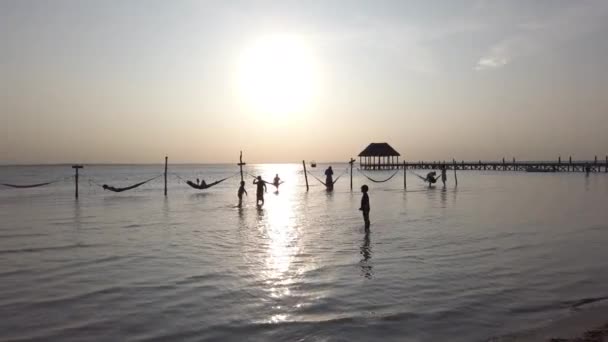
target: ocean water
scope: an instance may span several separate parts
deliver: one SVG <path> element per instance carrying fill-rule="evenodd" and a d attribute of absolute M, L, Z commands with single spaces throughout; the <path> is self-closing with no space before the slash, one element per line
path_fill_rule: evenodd
<path fill-rule="evenodd" d="M 386 183 L 372 183 L 355 171 L 351 193 L 348 174 L 341 177 L 330 194 L 311 176 L 307 193 L 300 164 L 247 165 L 247 172 L 271 180 L 277 172 L 285 182 L 277 193 L 269 186 L 264 208 L 255 208 L 255 187 L 247 175 L 248 198 L 242 208 L 237 207 L 238 175 L 203 192 L 190 188 L 181 179 L 203 178 L 208 182 L 236 174 L 236 165 L 170 165 L 168 197 L 163 197 L 163 177 L 123 194 L 104 191 L 98 185 L 126 186 L 161 174 L 163 166 L 85 166 L 80 177 L 80 200 L 74 200 L 73 177 L 44 187 L 25 189 L 0 188 L 0 341 L 406 341 L 485 341 L 532 329 L 573 314 L 608 294 L 608 174 L 529 174 L 518 172 L 458 172 L 458 187 L 450 171 L 447 186 L 429 189 L 412 173 L 407 172 L 407 190 L 403 190 L 403 171 Z M 34 166 L 30 167 L 0 167 L 0 182 L 28 184 L 72 176 L 70 166 Z M 361 195 L 358 189 L 363 183 L 370 185 L 371 229 L 367 234 L 358 208 Z M 378 179 L 389 177 L 389 171 L 367 173 Z M 346 169 L 346 165 L 335 164 L 336 177 Z M 325 164 L 311 170 L 320 178 Z"/>

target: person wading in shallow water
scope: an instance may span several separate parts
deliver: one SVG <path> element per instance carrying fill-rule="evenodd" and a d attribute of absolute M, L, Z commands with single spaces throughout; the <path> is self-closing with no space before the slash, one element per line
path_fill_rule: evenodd
<path fill-rule="evenodd" d="M 253 184 L 257 184 L 256 197 L 256 205 L 260 207 L 264 205 L 264 192 L 267 192 L 266 182 L 264 180 L 263 181 L 261 176 L 258 176 L 257 179 L 254 179 Z"/>
<path fill-rule="evenodd" d="M 447 176 L 446 172 L 446 168 L 444 164 L 441 169 L 441 179 L 444 187 L 446 186 Z"/>
<path fill-rule="evenodd" d="M 327 190 L 333 190 L 333 171 L 331 166 L 330 166 L 325 170 L 325 174 L 326 178 L 325 183 Z"/>
<path fill-rule="evenodd" d="M 363 217 L 365 225 L 365 230 L 369 229 L 370 225 L 369 214 L 370 210 L 370 206 L 368 192 L 369 189 L 367 185 L 363 185 L 361 188 L 361 192 L 363 193 L 361 200 L 361 207 L 358 209 L 363 212 Z"/>
<path fill-rule="evenodd" d="M 279 176 L 278 175 L 277 173 L 273 181 L 273 185 L 275 186 L 277 191 L 279 190 L 280 180 Z"/>
<path fill-rule="evenodd" d="M 240 182 L 240 188 L 239 186 L 238 193 L 237 193 L 239 200 L 239 204 L 237 205 L 241 206 L 242 204 L 242 200 L 243 194 L 247 195 L 247 191 L 245 189 L 245 182 L 243 181 Z"/>

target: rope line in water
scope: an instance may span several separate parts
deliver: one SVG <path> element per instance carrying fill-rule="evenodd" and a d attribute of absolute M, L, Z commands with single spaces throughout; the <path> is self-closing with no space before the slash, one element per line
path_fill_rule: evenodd
<path fill-rule="evenodd" d="M 386 179 L 382 180 L 376 180 L 372 178 L 367 175 L 361 170 L 358 167 L 357 170 L 359 172 L 365 177 L 371 181 L 377 183 L 381 183 L 386 182 L 393 178 L 399 171 L 400 170 L 397 170 L 391 175 Z"/>

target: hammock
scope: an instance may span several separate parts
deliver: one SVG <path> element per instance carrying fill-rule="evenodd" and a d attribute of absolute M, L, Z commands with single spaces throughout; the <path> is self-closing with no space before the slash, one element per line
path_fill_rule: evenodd
<path fill-rule="evenodd" d="M 234 174 L 225 178 L 221 179 L 211 183 L 199 184 L 197 184 L 189 180 L 186 180 L 176 174 L 175 175 L 182 180 L 183 180 L 191 187 L 195 189 L 202 190 L 203 190 L 207 189 L 224 181 L 233 177 L 238 174 L 238 172 Z"/>
<path fill-rule="evenodd" d="M 317 177 L 309 171 L 306 172 L 309 174 L 318 181 L 325 186 L 328 187 L 328 185 L 323 181 Z M 348 171 L 346 170 L 336 178 L 331 184 L 332 187 L 338 180 L 341 177 Z"/>
<path fill-rule="evenodd" d="M 24 188 L 30 188 L 39 187 L 51 184 L 56 182 L 58 181 L 52 181 L 50 182 L 40 183 L 36 184 L 22 185 L 11 184 L 5 183 L 0 183 L 0 185 L 2 185 L 8 187 L 21 189 Z"/>
<path fill-rule="evenodd" d="M 40 187 L 55 183 L 61 181 L 68 179 L 73 177 L 74 176 L 70 176 L 66 177 L 47 182 L 41 183 L 23 185 L 4 183 L 0 183 L 0 185 L 13 188 L 22 189 Z"/>
<path fill-rule="evenodd" d="M 114 192 L 121 192 L 131 190 L 136 188 L 144 184 L 156 179 L 160 177 L 162 175 L 159 175 L 144 181 L 127 187 L 119 188 L 112 186 L 108 186 L 107 184 L 103 184 L 102 187 L 104 190 L 108 190 Z"/>
<path fill-rule="evenodd" d="M 202 190 L 207 189 L 224 181 L 232 177 L 232 176 L 225 178 L 211 183 L 197 184 L 191 181 L 186 181 L 186 185 L 187 184 L 193 188 L 200 190 Z"/>
<path fill-rule="evenodd" d="M 373 179 L 367 175 L 362 171 L 358 168 L 357 167 L 357 171 L 358 171 L 365 177 L 371 181 L 377 183 L 381 183 L 386 182 L 393 178 L 399 171 L 399 170 L 396 171 L 386 179 L 382 180 L 377 180 Z"/>
<path fill-rule="evenodd" d="M 438 178 L 435 178 L 435 182 L 429 182 L 429 180 L 427 178 L 420 175 L 412 171 L 409 171 L 418 177 L 425 182 L 434 183 L 436 183 L 437 179 Z"/>

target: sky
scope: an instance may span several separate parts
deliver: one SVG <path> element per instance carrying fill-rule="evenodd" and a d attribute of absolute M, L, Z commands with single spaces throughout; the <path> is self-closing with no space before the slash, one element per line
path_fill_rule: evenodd
<path fill-rule="evenodd" d="M 498 160 L 502 158 L 524 160 L 554 160 L 558 158 L 591 159 L 608 153 L 608 0 L 542 0 L 358 1 L 354 0 L 266 1 L 1 0 L 0 11 L 0 164 L 63 163 L 162 163 L 166 154 L 175 163 L 235 163 L 241 149 L 247 162 L 349 161 L 371 142 L 388 142 L 407 160 Z"/>

